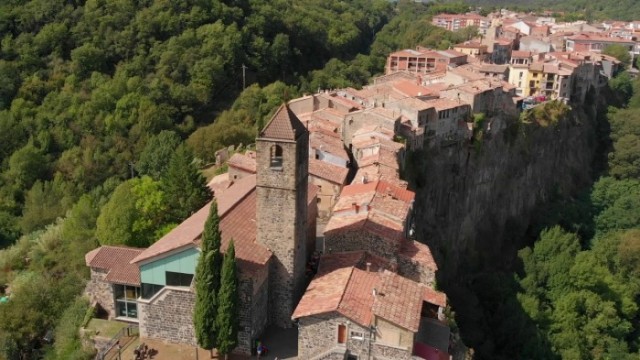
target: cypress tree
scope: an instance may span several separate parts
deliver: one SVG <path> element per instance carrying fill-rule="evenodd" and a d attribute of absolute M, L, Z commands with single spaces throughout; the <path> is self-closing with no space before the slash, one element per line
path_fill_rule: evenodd
<path fill-rule="evenodd" d="M 221 235 L 219 228 L 219 220 L 217 205 L 215 199 L 211 204 L 209 215 L 204 227 L 201 244 L 201 252 L 196 269 L 195 280 L 196 299 L 193 318 L 196 337 L 199 346 L 208 350 L 212 350 L 216 345 L 217 334 L 216 319 L 218 308 L 217 296 L 220 286 L 220 277 L 222 262 L 222 257 L 220 253 Z"/>
<path fill-rule="evenodd" d="M 193 153 L 182 143 L 173 154 L 169 162 L 168 168 L 162 180 L 163 188 L 169 207 L 168 221 L 180 222 L 188 217 L 195 211 L 204 205 L 212 196 L 205 179 L 201 174 L 193 161 Z"/>
<path fill-rule="evenodd" d="M 223 261 L 221 283 L 220 290 L 218 295 L 219 305 L 216 319 L 217 335 L 217 347 L 218 353 L 226 356 L 237 346 L 238 326 L 238 305 L 239 301 L 238 296 L 238 284 L 234 244 L 232 238 Z"/>

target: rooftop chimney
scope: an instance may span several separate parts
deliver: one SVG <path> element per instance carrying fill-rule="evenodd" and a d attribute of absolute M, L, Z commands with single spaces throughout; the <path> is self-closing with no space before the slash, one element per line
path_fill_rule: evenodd
<path fill-rule="evenodd" d="M 371 262 L 367 262 L 366 265 L 366 271 L 369 272 L 371 271 Z"/>

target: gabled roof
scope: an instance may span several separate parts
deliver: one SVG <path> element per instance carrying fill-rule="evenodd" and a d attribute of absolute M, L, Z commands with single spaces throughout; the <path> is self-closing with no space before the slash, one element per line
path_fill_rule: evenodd
<path fill-rule="evenodd" d="M 252 157 L 244 154 L 236 153 L 231 156 L 231 157 L 227 162 L 228 166 L 236 168 L 255 174 L 256 172 L 256 161 L 255 157 Z"/>
<path fill-rule="evenodd" d="M 416 333 L 420 325 L 420 319 L 425 286 L 386 270 L 382 271 L 368 271 L 360 269 L 353 264 L 344 264 L 338 261 L 332 261 L 331 257 L 338 256 L 345 257 L 341 254 L 324 256 L 320 261 L 320 270 L 307 289 L 292 315 L 292 319 L 330 312 L 336 312 L 367 328 L 373 323 L 374 315 Z"/>
<path fill-rule="evenodd" d="M 210 203 L 207 204 L 172 230 L 133 259 L 131 263 L 137 263 L 189 245 L 195 245 L 203 230 L 210 208 Z M 248 194 L 254 190 L 256 185 L 256 175 L 249 175 L 239 180 L 229 188 L 223 191 L 217 198 L 218 212 L 222 219 L 230 209 L 245 198 Z M 236 254 L 240 257 L 240 253 Z"/>
<path fill-rule="evenodd" d="M 286 104 L 282 104 L 271 119 L 260 133 L 258 138 L 263 138 L 287 140 L 293 141 L 307 131 L 305 127 L 295 114 L 290 109 Z"/>
<path fill-rule="evenodd" d="M 422 307 L 424 288 L 419 283 L 405 278 L 389 271 L 384 271 L 382 278 L 383 282 L 380 290 L 375 297 L 373 308 L 373 313 L 378 316 L 395 324 L 414 332 L 418 331 L 420 323 L 420 316 Z"/>
<path fill-rule="evenodd" d="M 326 180 L 335 184 L 341 185 L 345 184 L 349 169 L 342 167 L 323 161 L 310 158 L 308 170 L 310 175 Z"/>
<path fill-rule="evenodd" d="M 108 246 L 104 245 L 85 254 L 85 262 L 88 267 L 109 271 L 105 279 L 107 282 L 129 285 L 140 286 L 140 275 L 138 267 L 129 262 L 134 258 L 140 254 L 144 249 L 132 248 L 120 246 Z"/>

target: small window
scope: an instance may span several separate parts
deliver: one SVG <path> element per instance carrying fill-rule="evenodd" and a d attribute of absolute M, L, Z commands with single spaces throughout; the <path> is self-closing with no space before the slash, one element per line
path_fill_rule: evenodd
<path fill-rule="evenodd" d="M 142 283 L 142 298 L 145 299 L 150 299 L 164 287 L 161 285 Z"/>
<path fill-rule="evenodd" d="M 364 339 L 364 335 L 363 332 L 355 331 L 350 331 L 350 338 L 356 340 L 362 340 Z"/>
<path fill-rule="evenodd" d="M 270 167 L 273 169 L 281 169 L 283 164 L 283 150 L 281 146 L 277 145 L 273 145 L 270 150 Z"/>
<path fill-rule="evenodd" d="M 178 286 L 187 287 L 191 286 L 191 283 L 193 278 L 193 274 L 189 274 L 181 273 L 166 271 L 166 282 L 167 286 Z"/>

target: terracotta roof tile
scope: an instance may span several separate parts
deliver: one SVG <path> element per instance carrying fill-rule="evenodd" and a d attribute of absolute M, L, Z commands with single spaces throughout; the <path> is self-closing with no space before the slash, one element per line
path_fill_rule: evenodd
<path fill-rule="evenodd" d="M 256 159 L 246 155 L 238 153 L 235 153 L 227 162 L 228 166 L 238 168 L 245 171 L 256 174 Z"/>
<path fill-rule="evenodd" d="M 373 315 L 380 317 L 397 325 L 413 332 L 418 331 L 424 293 L 424 289 L 420 284 L 400 276 L 387 270 L 383 272 L 362 270 L 352 265 L 342 266 L 320 273 L 313 279 L 292 315 L 292 319 L 335 311 L 355 322 L 362 326 L 370 326 L 373 322 Z"/>
<path fill-rule="evenodd" d="M 343 142 L 338 138 L 332 136 L 328 136 L 320 132 L 315 131 L 310 133 L 309 144 L 312 149 L 316 149 L 325 152 L 329 153 L 347 161 L 349 161 L 349 157 L 348 154 L 344 148 Z"/>
<path fill-rule="evenodd" d="M 382 276 L 383 280 L 382 285 L 375 299 L 373 306 L 373 311 L 375 315 L 413 332 L 417 332 L 420 324 L 420 316 L 422 307 L 423 289 L 419 284 L 389 271 L 385 271 Z"/>
<path fill-rule="evenodd" d="M 423 290 L 423 301 L 442 307 L 447 307 L 447 299 L 446 294 L 442 293 L 424 285 Z"/>
<path fill-rule="evenodd" d="M 291 111 L 287 105 L 283 104 L 276 112 L 264 129 L 260 132 L 259 137 L 264 138 L 288 140 L 295 140 L 304 133 L 306 133 L 306 129 L 295 114 Z"/>
<path fill-rule="evenodd" d="M 348 283 L 338 308 L 338 311 L 346 317 L 361 325 L 366 326 L 372 324 L 372 309 L 375 299 L 373 295 L 373 290 L 380 285 L 381 281 L 379 273 L 364 271 L 353 267 L 353 269 L 350 280 Z"/>
<path fill-rule="evenodd" d="M 304 295 L 298 304 L 291 318 L 296 319 L 302 317 L 316 314 L 320 314 L 337 310 L 352 273 L 353 269 L 348 267 L 317 275 L 308 286 Z"/>
<path fill-rule="evenodd" d="M 109 282 L 128 285 L 140 286 L 140 275 L 138 267 L 129 262 L 134 258 L 141 253 L 144 249 L 114 246 L 102 246 L 87 253 L 85 256 L 86 265 L 90 267 L 109 271 L 105 279 Z"/>
<path fill-rule="evenodd" d="M 211 179 L 207 185 L 212 192 L 215 198 L 223 191 L 230 187 L 232 183 L 229 179 L 228 173 L 225 173 L 218 175 Z"/>
<path fill-rule="evenodd" d="M 419 242 L 410 240 L 402 241 L 398 255 L 399 256 L 404 257 L 425 267 L 434 271 L 437 271 L 438 267 L 428 246 Z"/>
<path fill-rule="evenodd" d="M 138 262 L 149 259 L 175 249 L 192 245 L 200 236 L 209 213 L 210 203 L 208 203 L 190 217 L 188 218 L 132 260 L 132 262 Z M 218 205 L 218 211 L 221 217 L 222 217 L 236 204 L 246 197 L 256 186 L 256 175 L 249 175 L 239 180 L 229 188 L 224 191 L 216 198 Z"/>
<path fill-rule="evenodd" d="M 220 227 L 222 238 L 221 250 L 225 253 L 231 238 L 234 241 L 236 256 L 239 260 L 239 266 L 250 271 L 255 270 L 263 269 L 262 266 L 267 262 L 272 253 L 264 246 L 256 242 L 257 227 L 256 222 L 256 193 L 255 188 L 247 196 L 244 200 L 240 202 L 226 214 L 221 218 Z"/>
<path fill-rule="evenodd" d="M 335 184 L 341 185 L 345 184 L 349 169 L 343 167 L 337 166 L 327 162 L 310 158 L 309 161 L 309 175 L 311 175 L 331 182 Z"/>

